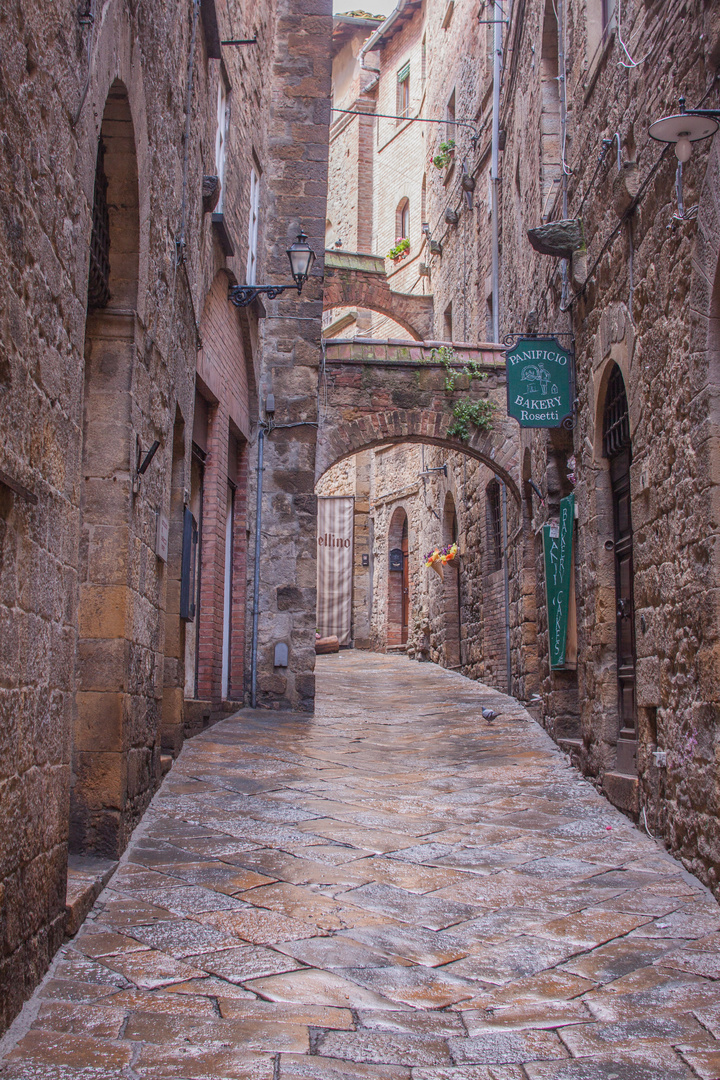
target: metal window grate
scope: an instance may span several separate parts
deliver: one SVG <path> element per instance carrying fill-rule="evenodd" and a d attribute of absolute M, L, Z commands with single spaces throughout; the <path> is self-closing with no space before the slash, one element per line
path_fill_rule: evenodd
<path fill-rule="evenodd" d="M 95 179 L 92 230 L 90 245 L 88 292 L 88 308 L 101 308 L 106 306 L 110 298 L 109 285 L 110 266 L 109 255 L 110 240 L 109 227 L 109 215 L 107 201 L 107 179 L 104 169 L 105 147 L 101 140 L 98 146 L 97 161 Z"/>
<path fill-rule="evenodd" d="M 603 422 L 603 453 L 606 458 L 613 458 L 620 454 L 630 443 L 628 404 L 623 377 L 619 367 L 615 364 L 608 383 L 606 395 Z"/>
<path fill-rule="evenodd" d="M 499 483 L 493 479 L 486 488 L 486 511 L 488 555 L 488 568 L 491 573 L 502 568 L 502 525 L 500 491 Z"/>

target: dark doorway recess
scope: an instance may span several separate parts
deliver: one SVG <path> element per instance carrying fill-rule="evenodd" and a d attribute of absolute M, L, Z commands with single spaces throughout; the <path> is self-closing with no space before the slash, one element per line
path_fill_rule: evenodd
<path fill-rule="evenodd" d="M 635 683 L 636 652 L 635 648 L 633 570 L 633 540 L 630 487 L 630 468 L 632 457 L 627 396 L 622 374 L 618 366 L 614 365 L 609 379 L 605 403 L 603 425 L 603 454 L 609 459 L 613 515 L 616 609 L 617 668 L 619 729 L 617 747 L 617 772 L 631 776 L 636 773 L 637 729 L 637 717 Z"/>

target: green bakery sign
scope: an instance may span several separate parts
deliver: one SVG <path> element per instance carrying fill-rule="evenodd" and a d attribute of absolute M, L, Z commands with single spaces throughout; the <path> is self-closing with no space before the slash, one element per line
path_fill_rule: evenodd
<path fill-rule="evenodd" d="M 516 419 L 522 428 L 553 428 L 563 426 L 572 426 L 573 406 L 573 354 L 561 346 L 554 337 L 522 338 L 506 352 L 507 404 L 508 414 Z"/>

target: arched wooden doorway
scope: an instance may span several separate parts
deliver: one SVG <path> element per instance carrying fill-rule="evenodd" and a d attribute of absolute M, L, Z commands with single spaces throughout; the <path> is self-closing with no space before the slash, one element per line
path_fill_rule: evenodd
<path fill-rule="evenodd" d="M 461 667 L 461 614 L 460 575 L 456 567 L 445 564 L 443 578 L 445 630 L 444 638 L 445 644 L 445 666 L 451 668 Z M 453 496 L 449 491 L 445 497 L 443 520 L 443 546 L 458 541 L 458 520 Z"/>
<path fill-rule="evenodd" d="M 635 683 L 636 652 L 635 648 L 633 568 L 633 540 L 630 483 L 630 468 L 632 457 L 628 404 L 623 375 L 617 364 L 613 364 L 608 381 L 603 416 L 603 455 L 609 460 L 613 521 L 613 541 L 615 576 L 618 702 L 619 726 L 616 769 L 621 774 L 632 775 L 636 774 L 637 718 Z"/>
<path fill-rule="evenodd" d="M 387 643 L 388 647 L 406 645 L 408 638 L 410 599 L 409 591 L 408 528 L 408 519 L 404 508 L 398 507 L 391 518 L 388 534 L 388 604 Z"/>

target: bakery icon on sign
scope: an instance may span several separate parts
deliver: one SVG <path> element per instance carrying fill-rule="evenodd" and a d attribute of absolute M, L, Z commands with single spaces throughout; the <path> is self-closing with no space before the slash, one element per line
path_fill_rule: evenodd
<path fill-rule="evenodd" d="M 543 364 L 531 364 L 523 369 L 521 380 L 528 383 L 526 389 L 529 394 L 535 394 L 540 393 L 545 396 L 549 393 L 554 395 L 560 393 L 557 385 L 551 383 L 552 377 Z"/>

